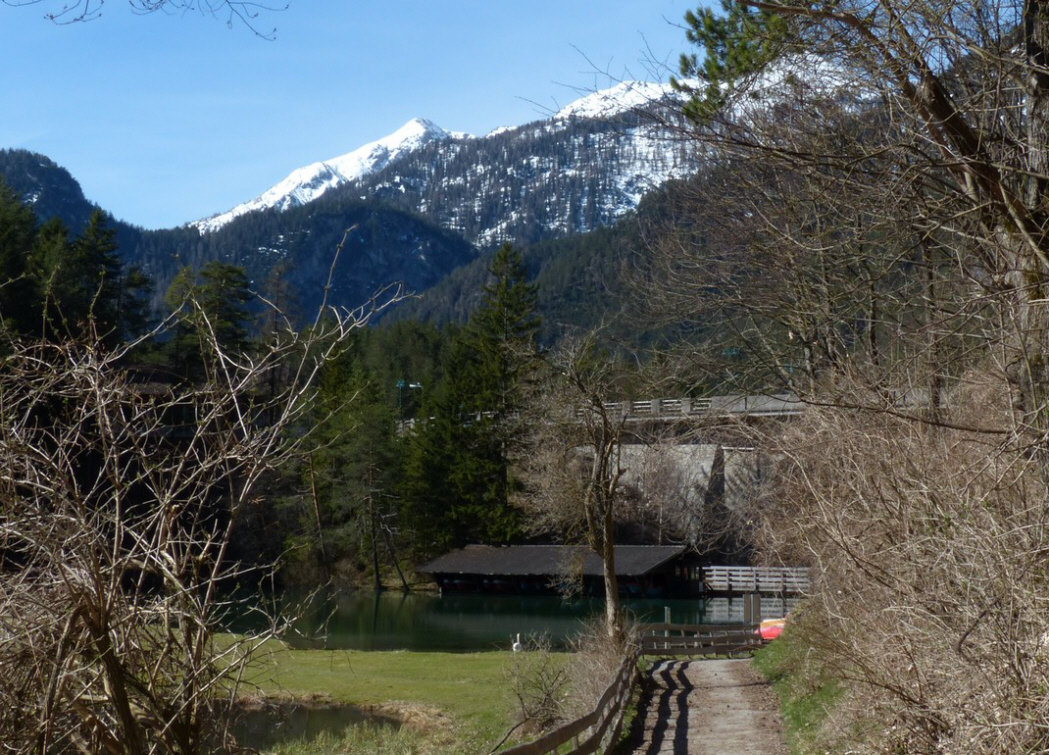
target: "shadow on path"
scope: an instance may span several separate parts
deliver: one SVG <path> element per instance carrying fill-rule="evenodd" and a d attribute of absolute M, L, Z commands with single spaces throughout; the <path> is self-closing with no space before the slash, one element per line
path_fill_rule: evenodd
<path fill-rule="evenodd" d="M 645 681 L 639 707 L 639 714 L 634 721 L 627 751 L 645 755 L 687 755 L 689 750 L 689 696 L 693 687 L 686 674 L 690 661 L 664 660 L 656 664 Z"/>

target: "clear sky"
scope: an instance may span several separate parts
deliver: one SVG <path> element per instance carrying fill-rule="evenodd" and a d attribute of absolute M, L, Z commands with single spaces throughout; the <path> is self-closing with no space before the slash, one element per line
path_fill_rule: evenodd
<path fill-rule="evenodd" d="M 337 156 L 391 133 L 413 117 L 427 118 L 447 130 L 484 134 L 499 126 L 521 124 L 546 115 L 585 93 L 625 79 L 667 80 L 687 44 L 681 26 L 685 11 L 697 4 L 680 0 L 291 0 L 287 10 L 262 14 L 257 26 L 265 32 L 276 29 L 272 42 L 260 38 L 244 27 L 198 13 L 135 15 L 124 0 L 107 0 L 97 21 L 61 26 L 43 18 L 69 0 L 46 0 L 21 7 L 0 0 L 0 47 L 4 62 L 0 85 L 0 148 L 23 148 L 42 153 L 72 172 L 89 198 L 119 218 L 149 228 L 170 227 L 224 211 L 263 192 L 297 167 Z"/>

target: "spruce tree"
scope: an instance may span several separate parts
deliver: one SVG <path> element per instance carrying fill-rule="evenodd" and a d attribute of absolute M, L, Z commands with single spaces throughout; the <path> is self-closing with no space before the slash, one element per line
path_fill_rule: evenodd
<path fill-rule="evenodd" d="M 400 459 L 395 410 L 375 375 L 364 366 L 359 353 L 351 351 L 327 367 L 321 379 L 314 411 L 316 426 L 312 447 L 302 471 L 306 503 L 300 510 L 303 538 L 308 547 L 299 556 L 300 562 L 308 554 L 314 566 L 319 568 L 324 578 L 335 578 L 349 565 L 372 573 L 375 587 L 381 588 L 381 564 L 389 556 L 397 566 L 392 532 L 397 510 L 394 486 L 399 475 Z"/>
<path fill-rule="evenodd" d="M 536 286 L 527 282 L 527 273 L 520 254 L 508 244 L 499 249 L 489 267 L 490 282 L 484 287 L 484 296 L 480 305 L 471 317 L 465 332 L 466 343 L 473 353 L 473 376 L 478 408 L 494 419 L 497 425 L 505 427 L 518 411 L 523 392 L 537 365 L 536 337 L 540 327 L 540 320 L 536 312 L 538 294 Z"/>
<path fill-rule="evenodd" d="M 213 260 L 197 271 L 185 266 L 175 277 L 165 296 L 166 303 L 172 311 L 181 311 L 177 329 L 170 345 L 171 358 L 177 367 L 193 372 L 205 367 L 200 355 L 209 351 L 205 343 L 213 337 L 222 352 L 235 354 L 246 351 L 249 345 L 248 326 L 250 318 L 249 304 L 254 297 L 246 273 L 242 267 Z"/>
<path fill-rule="evenodd" d="M 52 340 L 73 337 L 78 331 L 77 327 L 86 308 L 84 304 L 84 292 L 76 285 L 69 253 L 70 244 L 68 230 L 62 221 L 56 217 L 45 222 L 36 233 L 26 265 L 26 274 L 33 287 L 33 295 L 36 300 L 34 310 L 41 313 L 41 318 L 29 332 Z"/>
<path fill-rule="evenodd" d="M 81 322 L 92 320 L 97 333 L 111 342 L 121 337 L 120 308 L 122 281 L 122 265 L 117 253 L 114 231 L 108 226 L 105 214 L 96 210 L 79 236 L 70 245 L 65 279 L 76 307 L 75 317 Z"/>
<path fill-rule="evenodd" d="M 37 221 L 32 209 L 25 205 L 14 191 L 0 179 L 0 327 L 7 334 L 29 333 L 33 327 L 39 327 L 37 300 L 32 282 L 26 275 L 26 263 L 36 235 Z"/>
<path fill-rule="evenodd" d="M 491 264 L 482 302 L 453 346 L 443 369 L 444 378 L 432 393 L 411 447 L 406 495 L 416 519 L 422 524 L 427 541 L 441 548 L 473 542 L 507 542 L 521 535 L 521 517 L 509 499 L 516 483 L 511 472 L 519 434 L 518 417 L 538 361 L 536 338 L 540 324 L 536 311 L 537 288 L 527 282 L 526 271 L 519 254 L 509 244 L 498 251 Z"/>

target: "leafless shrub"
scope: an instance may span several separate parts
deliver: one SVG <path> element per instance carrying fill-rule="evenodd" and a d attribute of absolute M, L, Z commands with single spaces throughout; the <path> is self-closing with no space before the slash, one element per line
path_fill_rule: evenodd
<path fill-rule="evenodd" d="M 610 638 L 604 626 L 598 622 L 591 622 L 571 642 L 572 657 L 570 671 L 571 684 L 568 695 L 564 703 L 565 717 L 571 719 L 580 717 L 593 711 L 598 701 L 616 676 L 626 656 L 623 642 Z M 630 628 L 626 627 L 624 631 L 629 637 Z"/>
<path fill-rule="evenodd" d="M 257 503 L 256 485 L 264 474 L 296 452 L 304 436 L 299 422 L 307 408 L 313 376 L 371 311 L 363 310 L 319 323 L 303 337 L 289 330 L 255 354 L 225 352 L 206 327 L 206 377 L 192 384 L 150 381 L 126 366 L 133 347 L 108 352 L 99 342 L 11 343 L 0 361 L 0 753 L 198 753 L 228 744 L 223 715 L 255 647 L 279 625 L 256 637 L 218 639 L 216 634 L 228 605 L 226 588 L 247 575 L 229 556 L 231 533 L 238 517 Z M 282 375 L 275 389 L 267 389 L 272 372 Z"/>
<path fill-rule="evenodd" d="M 569 685 L 568 664 L 563 653 L 553 652 L 549 635 L 534 635 L 526 638 L 521 649 L 512 653 L 504 672 L 506 682 L 517 704 L 518 724 L 525 734 L 537 734 L 547 730 L 565 718 L 563 709 L 567 689 Z"/>
<path fill-rule="evenodd" d="M 1049 519 L 1041 464 L 1028 446 L 1016 442 L 1019 436 L 958 429 L 979 421 L 981 427 L 1010 428 L 1009 387 L 999 373 L 997 396 L 990 393 L 995 373 L 972 371 L 965 378 L 967 399 L 983 395 L 984 404 L 963 403 L 944 417 L 956 427 L 932 427 L 883 413 L 812 408 L 781 437 L 784 481 L 778 505 L 764 511 L 763 547 L 783 561 L 813 565 L 818 587 L 804 610 L 803 630 L 826 670 L 843 682 L 844 696 L 839 716 L 855 732 L 869 732 L 858 752 L 961 753 L 1044 752 L 1049 745 L 1049 657 L 1044 650 L 1049 602 L 1047 554 Z"/>

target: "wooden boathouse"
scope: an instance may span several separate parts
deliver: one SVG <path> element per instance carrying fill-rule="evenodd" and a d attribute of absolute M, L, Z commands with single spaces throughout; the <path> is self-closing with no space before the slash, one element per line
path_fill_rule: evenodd
<path fill-rule="evenodd" d="M 444 592 L 527 594 L 554 594 L 565 583 L 580 583 L 585 594 L 599 595 L 603 593 L 602 564 L 597 555 L 583 546 L 546 545 L 498 546 L 471 545 L 453 551 L 417 568 L 418 572 L 430 576 Z M 703 589 L 702 571 L 695 556 L 687 552 L 685 546 L 616 545 L 615 550 L 615 569 L 621 594 L 633 597 L 692 597 L 700 595 Z"/>

